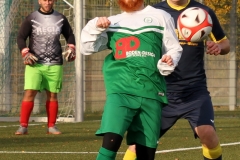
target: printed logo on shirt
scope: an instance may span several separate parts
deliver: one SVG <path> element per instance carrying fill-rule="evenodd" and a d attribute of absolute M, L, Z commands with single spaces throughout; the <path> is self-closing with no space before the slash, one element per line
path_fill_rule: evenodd
<path fill-rule="evenodd" d="M 211 122 L 214 123 L 214 120 L 210 119 Z"/>
<path fill-rule="evenodd" d="M 153 19 L 150 17 L 145 17 L 144 20 L 145 23 L 152 23 Z"/>
<path fill-rule="evenodd" d="M 126 52 L 129 51 L 137 50 L 138 49 L 140 45 L 140 41 L 137 37 L 131 36 L 129 37 L 119 39 L 116 43 L 116 51 L 115 58 L 117 59 L 121 59 L 126 58 Z"/>
<path fill-rule="evenodd" d="M 53 34 L 51 35 L 59 34 L 61 33 L 62 23 L 60 23 L 64 20 L 62 19 L 58 21 L 59 22 L 53 23 L 51 24 L 50 22 L 48 26 L 44 25 L 39 22 L 38 22 L 35 20 L 31 20 L 33 23 L 32 28 L 33 26 L 33 32 L 34 32 L 38 35 L 44 35 Z"/>
<path fill-rule="evenodd" d="M 137 50 L 140 46 L 140 41 L 137 37 L 133 36 L 129 36 L 131 37 L 127 37 L 119 39 L 116 43 L 116 47 L 115 58 L 118 59 L 122 59 L 130 57 L 145 57 L 149 56 L 151 57 L 155 57 L 155 54 L 151 52 L 145 51 L 141 51 Z"/>
<path fill-rule="evenodd" d="M 159 92 L 158 94 L 159 96 L 163 96 L 166 95 L 162 92 Z"/>

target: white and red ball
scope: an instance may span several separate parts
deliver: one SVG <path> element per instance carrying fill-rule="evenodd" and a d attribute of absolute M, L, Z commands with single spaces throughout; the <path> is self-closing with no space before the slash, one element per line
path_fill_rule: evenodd
<path fill-rule="evenodd" d="M 207 36 L 211 33 L 212 29 L 212 20 L 208 12 L 201 8 L 197 7 L 191 7 L 182 12 L 179 16 L 177 22 L 177 26 L 179 33 L 186 41 L 193 42 L 198 42 L 202 41 L 207 38 Z"/>

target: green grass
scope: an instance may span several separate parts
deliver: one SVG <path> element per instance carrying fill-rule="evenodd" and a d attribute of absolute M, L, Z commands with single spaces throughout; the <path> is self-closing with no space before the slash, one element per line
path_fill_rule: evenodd
<path fill-rule="evenodd" d="M 3 160 L 48 160 L 52 159 L 63 160 L 95 160 L 97 153 L 83 153 L 86 152 L 98 152 L 98 150 L 101 145 L 101 137 L 96 137 L 94 134 L 100 123 L 100 121 L 91 121 L 100 119 L 100 114 L 91 114 L 85 115 L 85 121 L 78 123 L 60 123 L 57 125 L 63 133 L 62 135 L 46 135 L 46 123 L 30 123 L 28 135 L 20 136 L 13 135 L 18 127 L 18 123 L 8 122 L 0 122 L 0 159 Z M 170 131 L 165 134 L 161 139 L 158 147 L 158 151 L 171 150 L 181 148 L 199 147 L 200 143 L 198 139 L 194 139 L 192 132 L 187 121 L 185 120 L 179 120 Z M 216 114 L 215 124 L 216 122 L 217 132 L 220 138 L 222 144 L 227 144 L 236 142 L 240 142 L 240 112 L 223 112 L 218 111 Z M 190 150 L 174 152 L 158 153 L 157 152 L 155 160 L 202 160 L 201 149 L 193 149 L 195 150 Z M 228 160 L 238 160 L 240 156 L 239 149 L 240 151 L 240 144 L 235 145 L 223 146 L 223 159 Z M 127 146 L 124 140 L 117 156 L 117 160 L 122 160 L 123 154 L 121 153 L 126 151 Z"/>

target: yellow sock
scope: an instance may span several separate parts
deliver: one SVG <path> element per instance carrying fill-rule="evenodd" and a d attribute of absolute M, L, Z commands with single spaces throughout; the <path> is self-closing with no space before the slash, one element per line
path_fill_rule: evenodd
<path fill-rule="evenodd" d="M 204 157 L 205 157 L 209 159 L 215 159 L 219 158 L 222 154 L 222 150 L 220 144 L 218 144 L 218 146 L 212 149 L 209 149 L 203 146 L 202 147 Z"/>
<path fill-rule="evenodd" d="M 136 153 L 128 149 L 127 150 L 123 158 L 123 160 L 136 160 Z"/>

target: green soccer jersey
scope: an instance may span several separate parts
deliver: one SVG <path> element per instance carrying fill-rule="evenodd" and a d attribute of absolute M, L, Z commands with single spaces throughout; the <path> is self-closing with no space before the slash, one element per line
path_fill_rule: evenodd
<path fill-rule="evenodd" d="M 90 21 L 83 29 L 81 42 L 82 46 L 81 52 L 86 55 L 105 49 L 110 49 L 113 51 L 104 59 L 103 72 L 105 85 L 107 94 L 118 93 L 133 95 L 157 100 L 163 103 L 167 103 L 166 92 L 166 86 L 164 78 L 159 72 L 157 65 L 163 54 L 168 54 L 172 56 L 175 66 L 177 63 L 181 54 L 181 49 L 174 31 L 174 24 L 170 15 L 164 11 L 154 9 L 153 7 L 147 6 L 146 8 L 140 11 L 129 13 L 126 12 L 107 18 L 112 22 L 108 29 L 96 28 L 96 24 L 97 18 Z"/>
<path fill-rule="evenodd" d="M 107 94 L 116 93 L 121 93 L 139 96 L 154 99 L 160 100 L 167 103 L 165 94 L 166 88 L 164 77 L 160 75 L 160 74 L 157 68 L 157 61 L 161 58 L 162 54 L 162 33 L 163 27 L 157 26 L 152 26 L 150 25 L 135 29 L 120 27 L 110 27 L 107 32 L 109 41 L 109 48 L 112 48 L 112 53 L 108 55 L 105 59 L 103 69 L 104 78 L 106 89 Z M 138 34 L 130 34 L 133 32 L 138 32 Z M 130 29 L 131 33 L 128 33 Z M 155 30 L 159 32 L 153 31 Z"/>

